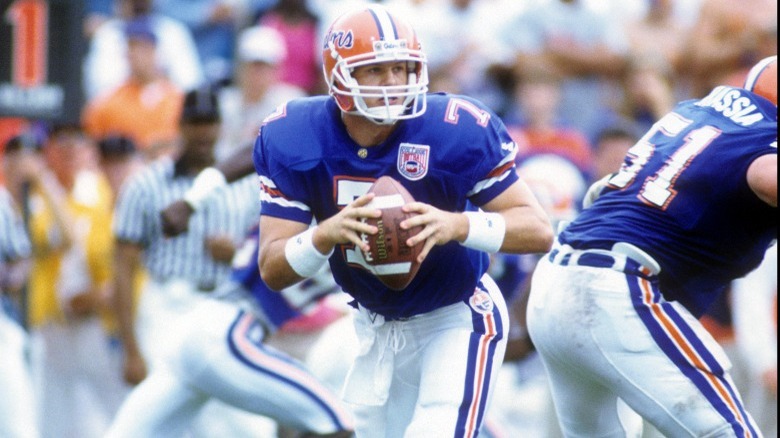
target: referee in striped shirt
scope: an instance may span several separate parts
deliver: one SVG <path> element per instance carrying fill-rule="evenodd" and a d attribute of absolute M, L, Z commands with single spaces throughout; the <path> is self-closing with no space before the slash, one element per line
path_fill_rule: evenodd
<path fill-rule="evenodd" d="M 124 379 L 131 384 L 137 384 L 147 375 L 147 363 L 152 366 L 174 351 L 176 319 L 228 278 L 230 271 L 230 263 L 236 247 L 243 239 L 248 229 L 259 217 L 258 186 L 252 176 L 221 188 L 213 200 L 193 214 L 188 233 L 170 239 L 163 234 L 160 213 L 172 201 L 182 198 L 199 172 L 215 163 L 214 148 L 220 129 L 220 114 L 215 93 L 209 87 L 191 91 L 185 95 L 180 124 L 181 145 L 177 155 L 163 158 L 153 162 L 126 181 L 118 197 L 114 221 L 114 232 L 117 245 L 115 256 L 115 306 L 124 353 Z M 147 275 L 135 318 L 133 310 L 133 283 L 142 267 Z"/>

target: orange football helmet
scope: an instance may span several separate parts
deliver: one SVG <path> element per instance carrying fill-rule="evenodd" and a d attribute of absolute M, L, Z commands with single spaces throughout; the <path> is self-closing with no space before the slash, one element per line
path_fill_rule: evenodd
<path fill-rule="evenodd" d="M 745 80 L 744 88 L 771 101 L 777 107 L 777 55 L 765 58 L 751 68 Z"/>
<path fill-rule="evenodd" d="M 325 36 L 323 51 L 323 70 L 330 94 L 334 97 L 341 110 L 347 113 L 357 113 L 379 124 L 391 124 L 399 120 L 417 117 L 425 112 L 428 87 L 427 61 L 416 34 L 410 25 L 378 6 L 372 5 L 366 9 L 344 14 L 334 21 Z M 385 86 L 367 86 L 358 84 L 352 75 L 355 68 L 368 64 L 407 61 L 407 81 L 405 85 Z M 366 103 L 365 98 L 382 98 L 385 105 L 370 108 Z M 391 103 L 391 98 L 400 98 L 401 103 Z"/>

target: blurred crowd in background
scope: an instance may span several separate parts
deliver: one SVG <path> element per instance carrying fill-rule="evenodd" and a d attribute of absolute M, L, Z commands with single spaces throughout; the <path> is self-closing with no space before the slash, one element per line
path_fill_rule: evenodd
<path fill-rule="evenodd" d="M 102 315 L 97 326 L 111 343 L 111 217 L 114 200 L 126 178 L 158 157 L 176 153 L 179 140 L 179 118 L 185 91 L 204 86 L 218 87 L 223 129 L 215 148 L 218 160 L 253 142 L 261 121 L 287 99 L 325 93 L 321 64 L 322 37 L 328 24 L 343 12 L 367 3 L 379 3 L 408 19 L 417 30 L 429 63 L 431 92 L 463 93 L 483 101 L 502 117 L 519 147 L 518 170 L 558 222 L 575 216 L 588 183 L 617 170 L 627 149 L 659 118 L 681 100 L 702 97 L 716 84 L 741 85 L 748 68 L 760 59 L 777 53 L 777 1 L 769 0 L 391 0 L 372 2 L 364 0 L 88 0 L 82 29 L 89 43 L 83 59 L 82 85 L 86 102 L 78 124 L 56 125 L 15 118 L 0 118 L 0 180 L 19 205 L 26 204 L 33 253 L 24 306 L 15 297 L 8 306 L 33 334 L 42 333 L 42 347 L 31 355 L 41 415 L 41 436 L 100 436 L 125 393 L 116 356 L 100 357 L 88 344 L 77 355 L 78 339 L 63 341 L 45 330 L 48 325 L 68 324 L 70 318 Z M 744 395 L 767 436 L 776 436 L 776 265 L 774 273 L 735 288 L 705 318 L 711 331 L 730 352 Z M 492 423 L 507 436 L 556 436 L 540 368 L 529 349 L 506 363 L 507 374 L 495 400 Z M 512 298 L 521 303 L 530 262 L 515 256 L 497 259 L 491 271 Z M 105 399 L 86 403 L 76 402 L 65 409 L 46 400 L 63 400 L 64 393 L 80 391 L 78 387 L 58 388 L 50 383 L 65 376 L 68 382 L 98 382 Z M 82 429 L 67 435 L 46 425 L 73 423 L 73 415 L 91 418 Z M 520 326 L 514 331 L 520 340 L 525 334 Z M 757 297 L 765 297 L 765 305 L 755 305 Z M 11 282 L 0 277 L 0 286 Z"/>

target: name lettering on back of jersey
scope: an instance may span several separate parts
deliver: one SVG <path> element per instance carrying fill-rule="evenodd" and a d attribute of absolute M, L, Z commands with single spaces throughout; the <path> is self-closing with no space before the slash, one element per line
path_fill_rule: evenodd
<path fill-rule="evenodd" d="M 414 181 L 422 179 L 428 173 L 430 145 L 420 145 L 408 143 L 401 143 L 399 147 L 397 162 L 397 169 L 399 173 L 409 180 Z"/>
<path fill-rule="evenodd" d="M 738 89 L 724 86 L 718 86 L 707 96 L 695 104 L 698 106 L 705 107 L 711 107 L 733 121 L 733 122 L 746 127 L 754 124 L 764 118 L 763 114 L 759 111 L 756 105 Z"/>

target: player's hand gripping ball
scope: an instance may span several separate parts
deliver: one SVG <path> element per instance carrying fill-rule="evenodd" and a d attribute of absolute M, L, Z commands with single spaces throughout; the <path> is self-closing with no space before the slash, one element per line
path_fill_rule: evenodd
<path fill-rule="evenodd" d="M 373 235 L 362 234 L 362 239 L 369 244 L 370 249 L 368 253 L 363 253 L 366 263 L 379 280 L 388 287 L 395 290 L 401 290 L 409 285 L 419 270 L 420 263 L 416 260 L 422 249 L 421 243 L 411 248 L 406 244 L 406 240 L 423 230 L 420 226 L 406 230 L 400 229 L 400 223 L 417 213 L 404 213 L 400 207 L 415 200 L 410 193 L 396 180 L 388 176 L 382 176 L 368 190 L 376 196 L 367 206 L 383 210 L 380 218 L 370 218 L 366 220 L 368 224 L 376 226 L 379 231 Z"/>

